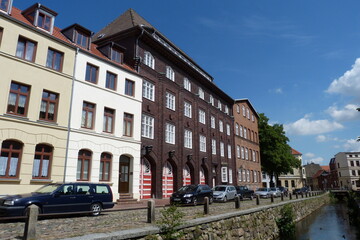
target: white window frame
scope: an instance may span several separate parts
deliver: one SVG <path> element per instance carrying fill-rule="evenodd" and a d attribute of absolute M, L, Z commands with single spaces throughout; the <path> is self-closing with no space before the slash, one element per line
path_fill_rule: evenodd
<path fill-rule="evenodd" d="M 191 92 L 191 83 L 189 79 L 185 77 L 184 80 L 183 85 L 184 83 L 184 88 L 190 92 Z"/>
<path fill-rule="evenodd" d="M 249 160 L 249 155 L 248 148 L 245 148 L 245 159 L 248 160 Z"/>
<path fill-rule="evenodd" d="M 175 144 L 175 125 L 168 123 L 166 123 L 165 132 L 165 142 L 171 144 Z"/>
<path fill-rule="evenodd" d="M 247 139 L 247 129 L 248 128 L 244 127 L 244 138 Z"/>
<path fill-rule="evenodd" d="M 216 155 L 216 140 L 214 139 L 212 139 L 212 155 Z"/>
<path fill-rule="evenodd" d="M 242 105 L 242 108 L 243 116 L 246 117 L 246 110 L 244 105 Z"/>
<path fill-rule="evenodd" d="M 252 115 L 251 119 L 252 117 L 252 122 L 255 122 L 255 118 L 253 113 Z"/>
<path fill-rule="evenodd" d="M 246 109 L 247 113 L 247 117 L 250 121 L 250 112 L 249 108 Z"/>
<path fill-rule="evenodd" d="M 231 159 L 232 155 L 231 145 L 228 144 L 227 148 L 228 152 L 228 159 Z"/>
<path fill-rule="evenodd" d="M 222 132 L 223 132 L 223 121 L 221 120 L 219 120 L 219 131 Z"/>
<path fill-rule="evenodd" d="M 200 135 L 199 139 L 200 143 L 200 151 L 202 152 L 206 152 L 206 137 L 204 135 Z"/>
<path fill-rule="evenodd" d="M 225 105 L 225 113 L 228 114 L 229 114 L 229 109 L 227 105 Z"/>
<path fill-rule="evenodd" d="M 230 129 L 230 125 L 228 124 L 226 124 L 226 132 L 229 137 L 231 134 Z"/>
<path fill-rule="evenodd" d="M 227 167 L 221 167 L 221 178 L 222 182 L 228 182 L 228 171 Z"/>
<path fill-rule="evenodd" d="M 209 98 L 209 104 L 210 102 L 213 107 L 214 105 L 214 99 L 212 95 L 210 95 Z"/>
<path fill-rule="evenodd" d="M 206 114 L 204 110 L 200 109 L 199 110 L 199 122 L 205 124 L 206 124 Z"/>
<path fill-rule="evenodd" d="M 150 139 L 154 139 L 154 118 L 150 116 L 146 115 L 142 115 L 142 137 L 148 138 Z"/>
<path fill-rule="evenodd" d="M 256 162 L 256 152 L 254 149 L 252 152 L 253 161 Z"/>
<path fill-rule="evenodd" d="M 243 147 L 241 147 L 241 158 L 244 159 L 245 159 L 245 148 Z"/>
<path fill-rule="evenodd" d="M 240 106 L 238 105 L 236 105 L 237 111 L 237 113 L 240 113 Z"/>
<path fill-rule="evenodd" d="M 238 170 L 238 181 L 241 182 L 242 182 L 242 170 L 240 167 Z"/>
<path fill-rule="evenodd" d="M 254 181 L 256 184 L 257 180 L 257 172 L 256 171 L 252 172 L 254 173 Z"/>
<path fill-rule="evenodd" d="M 190 149 L 192 149 L 192 131 L 185 129 L 184 134 L 184 147 Z"/>
<path fill-rule="evenodd" d="M 247 170 L 247 182 L 250 182 L 250 170 Z"/>
<path fill-rule="evenodd" d="M 243 127 L 244 126 L 240 125 L 240 137 L 243 137 Z"/>
<path fill-rule="evenodd" d="M 149 82 L 145 80 L 143 80 L 143 97 L 152 101 L 155 101 L 155 85 L 150 82 Z"/>
<path fill-rule="evenodd" d="M 192 107 L 191 103 L 190 103 L 186 101 L 184 101 L 184 116 L 191 118 L 192 118 Z"/>
<path fill-rule="evenodd" d="M 220 142 L 220 156 L 223 157 L 225 156 L 224 143 L 222 142 Z"/>
<path fill-rule="evenodd" d="M 203 89 L 199 87 L 198 92 L 199 98 L 203 99 L 204 101 L 204 94 L 205 96 Z"/>
<path fill-rule="evenodd" d="M 150 52 L 146 51 L 144 53 L 144 64 L 148 66 L 153 69 L 155 69 L 155 60 L 153 56 Z"/>
<path fill-rule="evenodd" d="M 211 116 L 211 128 L 215 129 L 216 127 L 216 121 L 214 116 Z"/>
<path fill-rule="evenodd" d="M 166 66 L 166 77 L 171 80 L 174 81 L 175 81 L 175 73 L 173 69 L 169 66 Z"/>
<path fill-rule="evenodd" d="M 229 183 L 232 184 L 233 183 L 232 174 L 233 176 L 232 172 L 232 168 L 229 168 L 229 176 L 228 174 Z"/>
<path fill-rule="evenodd" d="M 170 109 L 174 111 L 175 111 L 175 106 L 176 102 L 175 104 L 176 98 L 175 100 L 175 95 L 169 92 L 166 92 L 166 108 Z"/>
<path fill-rule="evenodd" d="M 220 100 L 218 100 L 218 108 L 221 112 L 222 110 L 222 105 Z"/>
<path fill-rule="evenodd" d="M 241 149 L 239 145 L 237 145 L 237 158 L 241 158 Z"/>

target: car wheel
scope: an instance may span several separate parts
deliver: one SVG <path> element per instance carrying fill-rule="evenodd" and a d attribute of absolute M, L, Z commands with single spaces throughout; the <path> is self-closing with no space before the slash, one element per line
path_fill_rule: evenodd
<path fill-rule="evenodd" d="M 227 197 L 225 196 L 223 200 L 223 202 L 227 202 Z"/>
<path fill-rule="evenodd" d="M 93 203 L 90 208 L 91 214 L 92 216 L 96 216 L 100 215 L 102 208 L 100 203 Z"/>
<path fill-rule="evenodd" d="M 24 213 L 24 214 L 22 215 L 27 216 L 29 215 L 30 207 L 30 206 L 34 205 L 38 207 L 38 214 L 41 214 L 42 212 L 41 206 L 40 208 L 38 205 L 32 204 L 30 205 L 29 206 L 25 208 Z"/>
<path fill-rule="evenodd" d="M 197 198 L 195 196 L 193 199 L 193 205 L 196 206 L 197 204 Z"/>
<path fill-rule="evenodd" d="M 253 200 L 254 198 L 254 196 L 252 195 L 250 195 L 250 200 Z"/>
<path fill-rule="evenodd" d="M 213 202 L 213 197 L 209 197 L 209 204 L 212 204 Z"/>

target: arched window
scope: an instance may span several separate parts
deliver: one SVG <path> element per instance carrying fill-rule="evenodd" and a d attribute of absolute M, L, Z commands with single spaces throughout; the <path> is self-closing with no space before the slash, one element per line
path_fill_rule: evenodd
<path fill-rule="evenodd" d="M 166 66 L 166 77 L 171 80 L 174 81 L 175 81 L 175 74 L 173 70 L 170 66 Z"/>
<path fill-rule="evenodd" d="M 149 52 L 145 52 L 144 55 L 144 64 L 148 66 L 153 69 L 155 68 L 155 60 L 151 53 Z"/>
<path fill-rule="evenodd" d="M 110 181 L 111 174 L 111 169 L 112 155 L 108 153 L 102 153 L 101 156 L 100 163 L 99 180 L 102 181 Z"/>
<path fill-rule="evenodd" d="M 87 181 L 89 180 L 90 172 L 90 167 L 92 155 L 92 152 L 87 150 L 80 150 L 78 155 L 77 174 L 77 180 L 80 181 Z"/>
<path fill-rule="evenodd" d="M 49 179 L 50 177 L 50 167 L 51 165 L 53 148 L 50 146 L 43 144 L 38 144 L 35 149 L 35 153 L 33 166 L 32 177 L 35 179 Z"/>
<path fill-rule="evenodd" d="M 235 133 L 238 137 L 239 133 L 239 127 L 238 123 L 236 123 L 235 128 Z"/>
<path fill-rule="evenodd" d="M 11 178 L 15 178 L 19 177 L 19 169 L 20 163 L 23 144 L 19 142 L 10 140 L 7 140 L 2 143 L 1 153 L 0 160 L 0 177 Z"/>

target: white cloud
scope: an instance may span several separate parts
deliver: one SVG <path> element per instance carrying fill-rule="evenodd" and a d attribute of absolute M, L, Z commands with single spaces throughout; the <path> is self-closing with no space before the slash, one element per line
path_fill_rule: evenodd
<path fill-rule="evenodd" d="M 343 146 L 345 150 L 346 151 L 354 151 L 359 152 L 360 150 L 360 142 L 359 142 L 355 139 L 349 139 L 351 140 L 347 140 L 345 144 Z"/>
<path fill-rule="evenodd" d="M 358 106 L 353 104 L 348 104 L 342 109 L 338 109 L 337 106 L 333 106 L 329 107 L 326 111 L 329 115 L 337 121 L 348 121 L 360 119 L 360 115 L 358 111 L 356 110 Z"/>
<path fill-rule="evenodd" d="M 308 152 L 310 153 L 306 153 L 304 156 L 303 162 L 306 163 L 313 163 L 324 164 L 324 158 L 320 157 L 316 157 L 314 153 Z"/>
<path fill-rule="evenodd" d="M 327 139 L 327 137 L 323 135 L 319 135 L 316 137 L 316 141 L 319 142 L 325 142 Z"/>
<path fill-rule="evenodd" d="M 304 156 L 307 158 L 312 158 L 316 155 L 313 153 L 306 153 Z"/>
<path fill-rule="evenodd" d="M 305 115 L 304 117 L 292 123 L 286 124 L 284 125 L 284 129 L 288 134 L 295 135 L 312 135 L 321 134 L 334 131 L 343 128 L 343 125 L 334 121 L 332 122 L 328 120 L 311 120 L 309 119 L 309 115 Z"/>
<path fill-rule="evenodd" d="M 337 93 L 349 96 L 354 96 L 358 98 L 359 98 L 360 86 L 360 58 L 356 59 L 355 63 L 352 67 L 352 69 L 345 72 L 342 76 L 337 79 L 334 80 L 331 84 L 327 90 L 327 92 L 332 93 Z"/>
<path fill-rule="evenodd" d="M 267 90 L 271 93 L 280 94 L 284 93 L 283 92 L 282 88 L 277 88 L 275 89 L 271 89 Z"/>

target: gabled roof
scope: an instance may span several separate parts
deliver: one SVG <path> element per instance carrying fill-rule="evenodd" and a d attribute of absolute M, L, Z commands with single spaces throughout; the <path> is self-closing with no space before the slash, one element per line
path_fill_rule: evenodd
<path fill-rule="evenodd" d="M 320 166 L 323 170 L 328 171 L 330 171 L 330 167 L 328 166 Z"/>
<path fill-rule="evenodd" d="M 244 98 L 242 99 L 237 99 L 233 100 L 235 101 L 235 105 L 237 103 L 247 102 L 250 107 L 256 115 L 258 119 L 259 117 L 259 116 L 256 110 L 248 98 Z"/>
<path fill-rule="evenodd" d="M 316 178 L 320 176 L 324 171 L 322 168 L 320 171 L 319 169 L 313 177 L 314 178 Z"/>
<path fill-rule="evenodd" d="M 292 149 L 292 155 L 302 155 L 302 153 L 301 153 L 296 150 L 292 148 L 291 151 Z"/>

